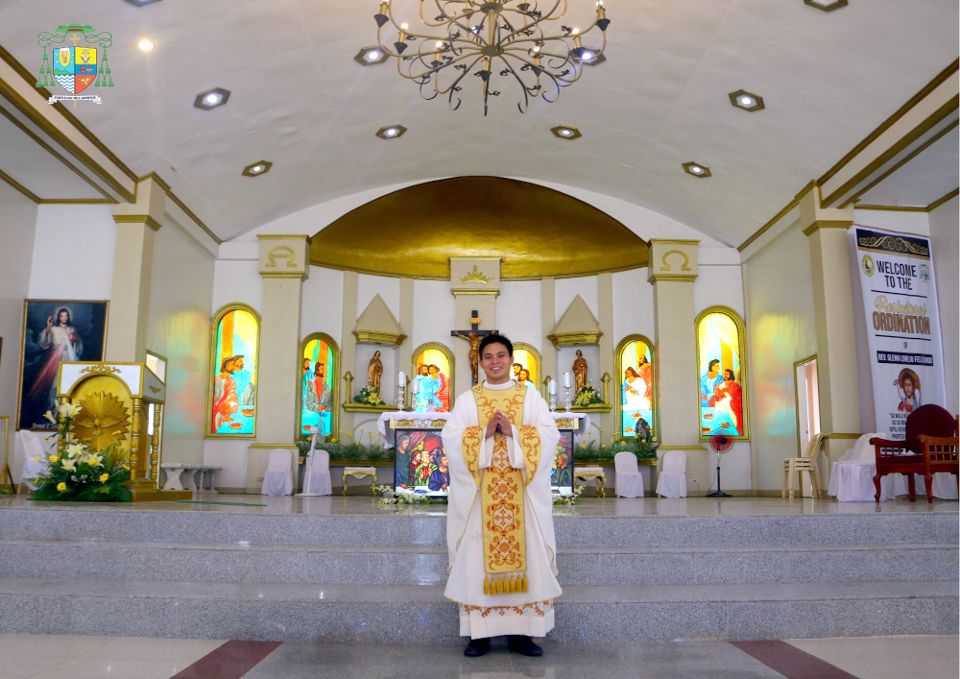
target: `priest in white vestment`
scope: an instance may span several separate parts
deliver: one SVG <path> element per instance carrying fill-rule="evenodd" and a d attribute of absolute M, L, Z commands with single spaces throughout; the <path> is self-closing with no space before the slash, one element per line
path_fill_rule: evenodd
<path fill-rule="evenodd" d="M 448 581 L 444 595 L 459 604 L 460 634 L 471 639 L 464 654 L 472 657 L 489 651 L 489 637 L 509 635 L 509 649 L 526 655 L 542 655 L 540 647 L 533 643 L 531 637 L 543 637 L 554 625 L 554 600 L 562 591 L 557 580 L 556 547 L 552 515 L 551 470 L 559 433 L 547 405 L 538 392 L 514 381 L 511 374 L 513 348 L 509 338 L 490 334 L 480 344 L 480 363 L 487 380 L 459 396 L 442 433 L 444 450 L 449 461 L 450 483 L 448 501 L 447 539 L 449 556 Z"/>

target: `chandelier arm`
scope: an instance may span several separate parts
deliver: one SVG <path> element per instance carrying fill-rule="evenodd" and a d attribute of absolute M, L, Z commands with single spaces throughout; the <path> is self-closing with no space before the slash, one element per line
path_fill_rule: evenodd
<path fill-rule="evenodd" d="M 423 51 L 416 56 L 407 57 L 410 61 L 407 66 L 407 75 L 400 69 L 400 75 L 411 80 L 420 80 L 424 78 L 429 78 L 435 74 L 438 80 L 440 72 L 448 68 L 453 68 L 456 64 L 473 59 L 470 65 L 466 67 L 467 71 L 483 57 L 476 51 L 468 53 L 464 50 L 461 50 L 461 54 L 444 62 L 436 68 L 425 61 Z M 423 70 L 414 70 L 417 63 L 423 65 Z M 398 62 L 398 70 L 401 68 L 402 58 Z M 447 89 L 443 88 L 440 93 L 445 93 Z"/>
<path fill-rule="evenodd" d="M 521 76 L 510 62 L 510 61 L 501 55 L 500 59 L 506 66 L 510 73 L 516 80 L 520 86 L 523 93 L 523 101 L 517 103 L 522 113 L 526 111 L 529 105 L 530 92 L 533 92 L 535 88 L 526 84 Z M 533 65 L 516 55 L 510 55 L 514 58 L 533 67 Z M 537 87 L 540 87 L 538 82 Z M 537 97 L 537 94 L 532 95 Z"/>
<path fill-rule="evenodd" d="M 565 83 L 548 70 L 531 62 L 527 59 L 514 54 L 510 54 L 513 58 L 522 63 L 530 69 L 538 69 L 540 72 L 540 76 L 546 76 L 553 84 L 553 88 L 556 94 L 553 99 L 547 96 L 547 91 L 538 79 L 538 87 L 539 85 L 538 93 L 532 96 L 540 96 L 549 103 L 554 103 L 559 96 L 560 88 L 572 83 Z M 514 76 L 519 81 L 526 92 L 533 92 L 535 88 L 529 87 L 523 82 L 522 78 L 506 59 L 503 59 Z"/>

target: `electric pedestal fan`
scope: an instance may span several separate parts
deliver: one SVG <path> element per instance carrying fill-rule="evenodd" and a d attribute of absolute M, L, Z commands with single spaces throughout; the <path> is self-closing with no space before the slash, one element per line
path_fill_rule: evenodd
<path fill-rule="evenodd" d="M 732 497 L 721 491 L 720 478 L 720 460 L 721 454 L 725 452 L 731 448 L 733 441 L 729 436 L 722 434 L 717 434 L 710 438 L 710 445 L 716 453 L 716 462 L 717 488 L 715 492 L 706 495 L 706 497 Z"/>

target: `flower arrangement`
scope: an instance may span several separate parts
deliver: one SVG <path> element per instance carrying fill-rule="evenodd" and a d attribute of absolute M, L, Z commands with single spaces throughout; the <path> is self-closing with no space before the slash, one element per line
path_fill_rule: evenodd
<path fill-rule="evenodd" d="M 572 506 L 576 504 L 578 499 L 582 494 L 584 490 L 584 484 L 579 484 L 574 489 L 572 495 L 566 496 L 558 494 L 553 496 L 552 501 L 554 505 L 563 505 Z"/>
<path fill-rule="evenodd" d="M 445 502 L 446 498 L 430 496 L 424 493 L 417 493 L 409 491 L 395 491 L 393 487 L 386 485 L 376 485 L 375 490 L 380 496 L 378 503 L 379 506 L 384 507 L 392 505 L 405 504 L 415 505 L 422 504 L 429 504 L 433 502 Z"/>
<path fill-rule="evenodd" d="M 57 417 L 49 410 L 44 417 L 57 427 L 57 452 L 49 455 L 46 474 L 34 480 L 38 488 L 31 494 L 35 500 L 131 501 L 131 492 L 127 485 L 130 475 L 130 468 L 125 457 L 114 442 L 101 451 L 91 451 L 87 444 L 70 442 L 70 424 L 80 411 L 80 407 L 67 403 L 59 405 Z"/>
<path fill-rule="evenodd" d="M 380 396 L 379 391 L 367 385 L 361 388 L 358 394 L 353 397 L 353 401 L 360 404 L 378 406 L 385 405 L 385 403 Z"/>
<path fill-rule="evenodd" d="M 573 405 L 579 407 L 583 407 L 595 404 L 603 404 L 603 399 L 593 386 L 589 384 L 586 384 L 577 391 L 573 401 Z"/>

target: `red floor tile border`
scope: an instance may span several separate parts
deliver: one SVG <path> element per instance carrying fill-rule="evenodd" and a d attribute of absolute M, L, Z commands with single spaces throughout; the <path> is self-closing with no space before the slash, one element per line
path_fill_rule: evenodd
<path fill-rule="evenodd" d="M 782 640 L 759 640 L 757 641 L 734 641 L 728 642 L 789 679 L 858 679 L 857 677 Z"/>
<path fill-rule="evenodd" d="M 283 643 L 272 641 L 228 641 L 180 672 L 175 675 L 170 679 L 239 679 Z"/>

